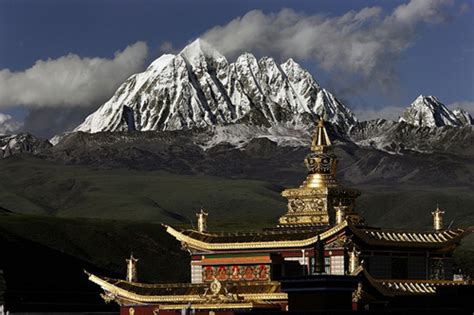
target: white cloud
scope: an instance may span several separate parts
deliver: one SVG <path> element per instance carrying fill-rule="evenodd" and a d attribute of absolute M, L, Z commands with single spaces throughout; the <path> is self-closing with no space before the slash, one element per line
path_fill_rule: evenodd
<path fill-rule="evenodd" d="M 390 14 L 384 15 L 380 7 L 367 7 L 357 11 L 350 11 L 340 16 L 308 15 L 288 9 L 284 9 L 277 13 L 266 14 L 258 10 L 253 10 L 223 26 L 217 26 L 204 33 L 202 37 L 227 56 L 234 57 L 244 51 L 249 51 L 286 59 L 290 57 L 308 61 L 313 61 L 326 70 L 331 71 L 335 70 L 358 75 L 365 79 L 385 85 L 390 84 L 396 79 L 394 65 L 400 54 L 410 46 L 415 39 L 419 24 L 425 23 L 437 23 L 444 20 L 443 6 L 452 4 L 452 0 L 412 0 L 408 3 L 397 7 Z"/>
<path fill-rule="evenodd" d="M 355 108 L 354 112 L 357 118 L 361 121 L 371 120 L 375 119 L 382 118 L 389 120 L 397 121 L 404 111 L 405 107 L 388 106 L 383 108 L 378 109 L 368 108 Z"/>
<path fill-rule="evenodd" d="M 17 121 L 11 116 L 7 114 L 0 113 L 0 135 L 3 134 L 12 134 L 17 132 L 23 125 L 22 123 Z"/>
<path fill-rule="evenodd" d="M 82 58 L 74 53 L 55 59 L 39 60 L 29 69 L 19 72 L 12 72 L 6 69 L 0 71 L 0 107 L 5 107 L 17 105 L 36 107 L 69 106 L 88 106 L 100 103 L 110 96 L 123 81 L 132 74 L 141 70 L 148 53 L 147 45 L 143 42 L 138 42 L 127 47 L 122 51 L 117 51 L 112 59 L 100 58 Z"/>
<path fill-rule="evenodd" d="M 360 121 L 369 120 L 380 118 L 397 121 L 404 111 L 409 105 L 403 106 L 389 106 L 382 108 L 355 108 L 353 111 Z M 451 111 L 457 108 L 461 108 L 467 110 L 474 117 L 474 101 L 461 101 L 459 102 L 454 102 L 446 105 Z"/>
<path fill-rule="evenodd" d="M 172 42 L 168 41 L 166 41 L 162 43 L 159 48 L 159 52 L 163 54 L 177 54 L 179 51 L 173 46 Z"/>
<path fill-rule="evenodd" d="M 451 110 L 453 110 L 457 108 L 461 108 L 467 111 L 472 115 L 470 116 L 474 116 L 474 101 L 460 101 L 458 102 L 454 102 L 447 105 L 447 107 Z"/>

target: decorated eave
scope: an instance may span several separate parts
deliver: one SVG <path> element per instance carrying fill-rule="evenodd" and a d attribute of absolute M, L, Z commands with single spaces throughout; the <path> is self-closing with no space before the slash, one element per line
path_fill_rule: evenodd
<path fill-rule="evenodd" d="M 261 249 L 269 249 L 296 248 L 309 246 L 313 244 L 317 241 L 318 237 L 322 240 L 328 239 L 348 226 L 347 220 L 331 228 L 321 231 L 314 230 L 305 232 L 303 231 L 278 230 L 244 233 L 229 233 L 207 232 L 199 232 L 194 230 L 176 229 L 170 226 L 166 226 L 167 232 L 173 236 L 179 241 L 185 244 L 191 248 L 207 251 L 228 250 Z"/>
<path fill-rule="evenodd" d="M 434 249 L 441 248 L 458 243 L 466 234 L 470 233 L 472 229 L 461 229 L 461 228 L 437 231 L 427 231 L 423 232 L 419 231 L 408 231 L 392 230 L 373 228 L 360 228 L 349 226 L 349 227 L 354 235 L 365 243 L 374 246 L 392 246 L 424 248 L 432 248 Z"/>
<path fill-rule="evenodd" d="M 192 284 L 186 283 L 164 284 L 147 284 L 128 281 L 97 276 L 86 272 L 90 281 L 100 286 L 104 291 L 103 297 L 107 302 L 114 301 L 122 305 L 145 304 L 160 305 L 160 308 L 179 309 L 185 307 L 187 303 L 192 303 L 193 308 L 256 308 L 269 307 L 286 302 L 287 298 L 287 294 L 280 291 L 280 282 L 237 282 L 224 283 L 219 282 L 208 284 Z"/>
<path fill-rule="evenodd" d="M 374 289 L 382 295 L 387 297 L 404 296 L 414 296 L 433 295 L 437 293 L 438 288 L 443 287 L 448 287 L 469 286 L 473 285 L 473 281 L 469 280 L 426 280 L 394 279 L 374 279 L 361 265 L 352 275 L 356 276 L 357 275 L 362 274 L 363 276 Z"/>
<path fill-rule="evenodd" d="M 293 231 L 286 229 L 257 232 L 241 233 L 199 232 L 194 230 L 182 229 L 176 229 L 170 226 L 166 226 L 167 232 L 188 247 L 198 250 L 209 251 L 236 250 L 275 249 L 296 248 L 309 247 L 317 241 L 318 237 L 322 240 L 330 239 L 342 231 L 346 230 L 364 243 L 374 246 L 391 247 L 401 247 L 428 248 L 439 249 L 459 242 L 467 233 L 471 232 L 470 229 L 455 229 L 439 231 L 422 232 L 398 231 L 359 227 L 352 224 L 345 220 L 339 224 L 325 230 Z"/>

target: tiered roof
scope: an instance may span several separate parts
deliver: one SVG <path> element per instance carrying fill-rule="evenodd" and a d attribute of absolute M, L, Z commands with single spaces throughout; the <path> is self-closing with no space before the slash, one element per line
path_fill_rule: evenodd
<path fill-rule="evenodd" d="M 332 227 L 321 230 L 294 230 L 286 229 L 257 232 L 240 233 L 198 232 L 194 230 L 178 229 L 168 226 L 166 226 L 168 233 L 191 248 L 208 251 L 258 249 L 289 248 L 297 248 L 310 246 L 316 242 L 318 237 L 322 240 L 328 239 L 344 230 L 349 234 L 356 236 L 356 238 L 367 244 L 377 246 L 418 247 L 441 248 L 461 240 L 470 229 L 455 229 L 439 231 L 425 231 L 421 232 L 386 230 L 356 226 L 346 220 L 341 223 Z"/>
<path fill-rule="evenodd" d="M 167 284 L 146 284 L 102 277 L 87 273 L 90 281 L 96 283 L 106 292 L 103 298 L 113 300 L 123 304 L 132 304 L 136 303 L 153 304 L 160 304 L 160 308 L 163 308 L 161 304 L 170 309 L 175 308 L 185 308 L 187 303 L 193 303 L 193 308 L 204 308 L 208 309 L 217 308 L 249 308 L 270 306 L 273 304 L 281 303 L 287 300 L 287 294 L 280 291 L 280 282 L 268 281 L 263 282 L 256 281 L 248 282 L 244 281 L 234 282 L 216 282 L 217 289 L 213 288 L 212 283 L 200 284 L 181 283 Z"/>
<path fill-rule="evenodd" d="M 370 284 L 375 289 L 381 294 L 388 297 L 401 296 L 431 295 L 436 294 L 439 287 L 451 287 L 473 285 L 473 280 L 426 280 L 394 279 L 374 279 L 362 266 L 352 275 L 362 274 L 363 276 Z"/>
<path fill-rule="evenodd" d="M 439 231 L 406 231 L 375 228 L 359 228 L 351 227 L 351 231 L 361 240 L 367 244 L 375 246 L 390 246 L 413 247 L 418 247 L 441 248 L 460 241 L 465 235 L 471 231 L 471 228 L 463 229 L 459 228 Z"/>
<path fill-rule="evenodd" d="M 167 232 L 190 247 L 200 250 L 214 251 L 223 250 L 256 249 L 287 248 L 293 248 L 310 246 L 316 242 L 318 237 L 322 240 L 327 239 L 348 226 L 348 222 L 345 221 L 340 224 L 324 230 L 300 231 L 293 231 L 288 229 L 243 233 L 198 232 L 194 230 L 176 229 L 167 225 Z"/>

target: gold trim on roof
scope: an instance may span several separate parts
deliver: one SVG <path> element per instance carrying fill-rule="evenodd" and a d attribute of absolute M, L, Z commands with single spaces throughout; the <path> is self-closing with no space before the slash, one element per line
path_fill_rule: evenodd
<path fill-rule="evenodd" d="M 462 235 L 466 231 L 462 229 L 456 229 L 454 230 L 447 230 L 440 232 L 416 232 L 412 233 L 408 232 L 404 232 L 373 230 L 363 230 L 364 234 L 372 238 L 379 240 L 385 241 L 400 242 L 433 243 L 444 243 L 449 241 Z"/>
<path fill-rule="evenodd" d="M 88 273 L 89 279 L 92 282 L 98 285 L 111 296 L 115 299 L 122 298 L 132 301 L 143 303 L 158 303 L 162 302 L 169 303 L 195 302 L 200 303 L 205 303 L 209 300 L 203 295 L 194 294 L 184 295 L 144 295 L 135 293 L 119 287 L 95 275 Z M 276 292 L 274 293 L 247 293 L 238 294 L 238 298 L 242 298 L 242 302 L 251 301 L 273 300 L 282 301 L 287 300 L 287 293 Z"/>
<path fill-rule="evenodd" d="M 252 249 L 275 248 L 284 248 L 305 247 L 311 245 L 316 242 L 318 235 L 306 239 L 300 240 L 277 241 L 257 242 L 238 242 L 216 243 L 210 243 L 198 240 L 184 234 L 169 226 L 165 225 L 167 232 L 178 240 L 189 245 L 190 247 L 201 250 L 216 250 L 239 249 Z M 331 236 L 340 231 L 348 225 L 347 221 L 343 221 L 342 223 L 335 226 L 326 231 L 319 234 L 320 239 L 323 240 Z"/>
<path fill-rule="evenodd" d="M 306 247 L 315 243 L 317 239 L 318 235 L 313 236 L 305 239 L 297 240 L 275 241 L 247 242 L 232 242 L 214 243 L 198 240 L 179 231 L 170 226 L 164 225 L 168 233 L 180 241 L 195 249 L 208 251 L 223 250 L 246 249 L 292 248 Z M 372 240 L 399 243 L 443 244 L 463 235 L 466 230 L 460 229 L 452 230 L 448 230 L 441 232 L 425 232 L 419 233 L 372 230 L 360 229 L 351 225 L 350 228 L 354 231 L 360 231 L 356 235 L 360 233 L 364 236 L 369 236 Z M 350 224 L 345 219 L 343 222 L 319 234 L 321 240 L 326 239 L 339 232 Z"/>
<path fill-rule="evenodd" d="M 374 280 L 387 289 L 407 294 L 432 294 L 436 293 L 437 287 L 442 286 L 453 286 L 466 285 L 470 284 L 469 281 L 465 281 L 463 280 L 459 281 L 445 280 L 378 280 Z"/>
<path fill-rule="evenodd" d="M 371 276 L 369 272 L 362 267 L 359 267 L 352 275 L 356 276 L 362 273 L 372 286 L 378 290 L 382 294 L 386 296 L 407 295 L 415 295 L 432 294 L 436 293 L 437 287 L 448 286 L 472 285 L 474 281 L 468 280 L 413 280 L 407 279 L 403 280 L 395 279 L 376 279 Z"/>

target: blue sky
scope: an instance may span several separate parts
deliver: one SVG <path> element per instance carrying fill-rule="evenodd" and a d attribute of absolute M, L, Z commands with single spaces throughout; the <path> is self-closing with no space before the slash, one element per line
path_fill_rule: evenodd
<path fill-rule="evenodd" d="M 140 70 L 166 50 L 178 50 L 197 37 L 203 36 L 215 40 L 218 47 L 223 49 L 230 60 L 241 51 L 249 51 L 258 55 L 271 55 L 279 60 L 292 57 L 309 70 L 321 85 L 330 89 L 360 115 L 367 118 L 379 115 L 392 118 L 420 94 L 434 95 L 449 106 L 461 105 L 473 113 L 474 104 L 474 0 L 354 1 L 230 1 L 205 1 L 86 0 L 76 1 L 0 0 L 0 113 L 10 116 L 10 124 L 16 122 L 24 130 L 47 136 L 71 128 L 110 96 L 118 85 L 129 75 Z M 348 55 L 339 60 L 320 52 L 322 46 L 336 49 L 344 49 L 343 43 L 323 42 L 311 43 L 313 37 L 296 43 L 311 52 L 302 55 L 297 47 L 280 53 L 275 45 L 260 45 L 246 38 L 240 39 L 241 47 L 231 47 L 218 39 L 223 36 L 232 37 L 235 30 L 227 26 L 232 20 L 241 18 L 253 10 L 259 10 L 259 18 L 269 24 L 268 28 L 261 27 L 257 19 L 248 19 L 250 26 L 254 23 L 256 38 L 274 36 L 277 25 L 286 15 L 282 13 L 286 7 L 298 20 L 307 20 L 306 30 L 326 36 L 317 20 L 329 23 L 339 23 L 348 12 L 368 12 L 372 15 L 358 32 L 346 34 L 341 31 L 337 38 L 350 41 L 359 36 L 373 36 L 375 41 L 383 41 L 379 51 L 361 50 L 374 54 L 362 65 L 353 63 Z M 90 68 L 93 63 L 106 70 L 88 70 L 82 75 L 98 86 L 94 90 L 66 82 L 85 65 Z M 390 18 L 400 6 L 409 6 L 403 11 L 408 19 L 393 24 Z M 40 84 L 30 78 L 32 69 L 39 60 L 43 60 Z M 133 60 L 125 65 L 117 58 L 116 52 L 122 53 L 122 59 Z M 437 11 L 426 16 L 426 8 Z M 393 41 L 398 41 L 394 47 L 387 48 Z M 58 61 L 50 68 L 48 61 Z M 32 95 L 29 99 L 25 95 L 25 89 Z M 275 42 L 281 40 L 276 33 Z"/>

